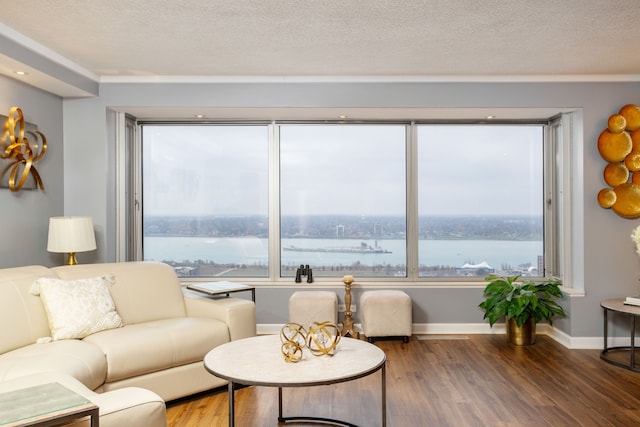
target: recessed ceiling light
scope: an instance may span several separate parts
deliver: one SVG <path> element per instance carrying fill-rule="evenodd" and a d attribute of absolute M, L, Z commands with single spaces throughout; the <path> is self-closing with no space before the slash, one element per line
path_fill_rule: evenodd
<path fill-rule="evenodd" d="M 201 114 L 197 114 L 196 113 L 195 118 L 201 119 L 206 117 L 205 115 Z"/>
<path fill-rule="evenodd" d="M 15 73 L 19 75 L 26 75 L 27 73 L 23 71 L 16 71 Z"/>
<path fill-rule="evenodd" d="M 343 119 L 343 120 L 349 117 L 346 115 L 339 115 L 338 117 L 339 119 Z"/>
<path fill-rule="evenodd" d="M 490 120 L 495 118 L 495 116 L 493 115 L 489 115 L 485 117 L 487 118 L 486 119 Z"/>

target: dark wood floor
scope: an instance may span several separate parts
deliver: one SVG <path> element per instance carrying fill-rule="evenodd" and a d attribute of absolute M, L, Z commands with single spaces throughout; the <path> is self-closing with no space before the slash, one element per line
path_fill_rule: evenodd
<path fill-rule="evenodd" d="M 375 342 L 387 355 L 387 425 L 396 427 L 419 426 L 640 426 L 640 374 L 608 364 L 599 358 L 599 350 L 569 350 L 546 336 L 539 336 L 534 346 L 518 347 L 507 344 L 503 335 L 471 335 L 467 336 L 449 336 L 424 340 L 414 336 L 408 344 L 392 340 Z M 284 415 L 301 414 L 341 419 L 365 427 L 381 426 L 380 372 L 368 377 L 330 386 L 284 389 Z M 225 388 L 167 404 L 168 427 L 203 427 L 228 426 L 227 392 Z M 278 426 L 277 388 L 247 387 L 236 392 L 236 426 Z M 310 423 L 287 423 L 288 426 L 310 426 Z"/>

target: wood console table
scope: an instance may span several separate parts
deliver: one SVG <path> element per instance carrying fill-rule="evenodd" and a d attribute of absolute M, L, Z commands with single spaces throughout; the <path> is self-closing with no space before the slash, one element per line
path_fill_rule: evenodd
<path fill-rule="evenodd" d="M 607 362 L 633 371 L 640 372 L 640 368 L 637 368 L 635 362 L 635 350 L 636 352 L 635 341 L 636 317 L 640 316 L 640 306 L 637 306 L 624 304 L 624 298 L 618 298 L 614 299 L 609 299 L 601 301 L 601 306 L 604 311 L 604 345 L 600 357 Z M 630 345 L 626 346 L 608 347 L 608 312 L 619 313 L 630 317 Z M 609 357 L 609 353 L 615 351 L 629 351 L 629 363 L 627 364 L 620 362 Z"/>

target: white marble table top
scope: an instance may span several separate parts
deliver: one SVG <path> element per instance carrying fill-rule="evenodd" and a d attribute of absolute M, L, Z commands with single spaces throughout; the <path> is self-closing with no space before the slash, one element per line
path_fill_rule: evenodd
<path fill-rule="evenodd" d="M 630 314 L 638 316 L 640 315 L 640 306 L 637 306 L 624 304 L 625 298 L 616 298 L 612 299 L 608 299 L 601 301 L 601 307 L 618 312 Z"/>
<path fill-rule="evenodd" d="M 314 356 L 306 347 L 303 351 L 303 358 L 296 363 L 286 362 L 281 352 L 282 344 L 279 335 L 268 335 L 247 338 L 230 342 L 217 347 L 209 352 L 204 359 L 205 368 L 212 374 L 235 383 L 279 387 L 289 387 L 331 384 L 355 379 L 371 374 L 383 366 L 386 360 L 386 355 L 381 349 L 365 341 L 344 337 L 340 341 L 333 356 Z"/>

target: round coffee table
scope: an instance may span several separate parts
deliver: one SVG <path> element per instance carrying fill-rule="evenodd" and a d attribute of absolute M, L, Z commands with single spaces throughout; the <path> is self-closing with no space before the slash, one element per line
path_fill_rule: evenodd
<path fill-rule="evenodd" d="M 353 380 L 364 377 L 381 370 L 382 427 L 386 426 L 386 355 L 381 349 L 367 342 L 345 337 L 341 339 L 333 356 L 314 356 L 305 347 L 302 360 L 295 363 L 286 362 L 280 350 L 282 345 L 279 335 L 267 335 L 247 338 L 230 342 L 217 347 L 209 352 L 204 359 L 204 364 L 207 371 L 216 376 L 229 381 L 228 387 L 229 405 L 229 426 L 234 426 L 234 384 L 278 387 L 278 422 L 297 421 L 318 421 L 353 427 L 354 425 L 344 421 L 327 418 L 297 416 L 284 418 L 282 412 L 282 387 L 303 387 L 334 384 Z"/>

